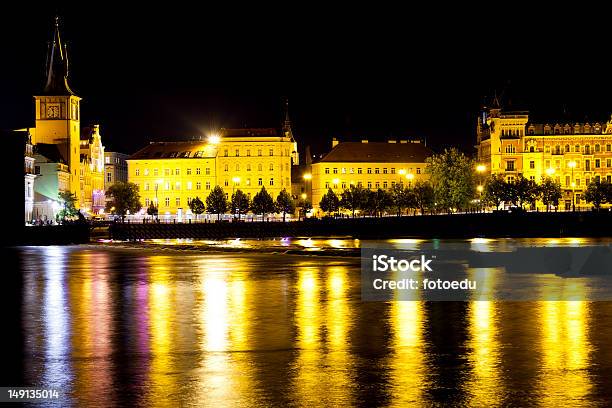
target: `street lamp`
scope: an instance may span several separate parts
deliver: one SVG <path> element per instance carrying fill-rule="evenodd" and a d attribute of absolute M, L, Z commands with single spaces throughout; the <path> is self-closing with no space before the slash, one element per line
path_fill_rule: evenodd
<path fill-rule="evenodd" d="M 572 160 L 572 161 L 569 162 L 568 165 L 572 170 L 571 177 L 572 197 L 572 211 L 576 212 L 575 211 L 575 198 L 574 189 L 575 185 L 574 178 L 574 169 L 576 166 L 576 162 Z"/>
<path fill-rule="evenodd" d="M 482 164 L 478 164 L 480 165 L 477 165 L 476 170 L 478 173 L 482 173 L 486 171 L 486 166 Z"/>
<path fill-rule="evenodd" d="M 156 181 L 155 186 L 155 206 L 157 210 L 156 215 L 156 219 L 160 218 L 159 217 L 159 208 L 158 195 L 158 191 L 159 185 L 163 183 L 163 179 L 160 179 Z"/>
<path fill-rule="evenodd" d="M 550 177 L 555 173 L 555 169 L 553 168 L 549 168 L 547 169 L 546 170 L 546 174 Z"/>
<path fill-rule="evenodd" d="M 408 187 L 411 187 L 411 183 L 414 178 L 414 174 L 410 173 L 408 173 L 407 175 L 406 173 L 406 178 L 408 181 Z"/>

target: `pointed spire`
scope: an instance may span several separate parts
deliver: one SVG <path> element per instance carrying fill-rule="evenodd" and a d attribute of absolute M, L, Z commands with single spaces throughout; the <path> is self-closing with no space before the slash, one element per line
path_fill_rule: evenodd
<path fill-rule="evenodd" d="M 59 17 L 56 15 L 53 38 L 50 44 L 50 50 L 48 54 L 46 71 L 46 84 L 44 90 L 44 94 L 57 95 L 70 95 L 74 94 L 70 88 L 68 82 L 68 58 L 66 44 L 61 41 L 59 26 Z"/>
<path fill-rule="evenodd" d="M 286 133 L 292 134 L 291 125 L 291 121 L 289 115 L 289 109 L 288 98 L 285 98 L 285 118 L 283 126 L 283 130 L 285 134 Z"/>

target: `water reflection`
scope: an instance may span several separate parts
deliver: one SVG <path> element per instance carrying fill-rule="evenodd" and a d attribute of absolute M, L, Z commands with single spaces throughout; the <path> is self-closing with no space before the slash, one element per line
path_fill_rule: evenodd
<path fill-rule="evenodd" d="M 562 405 L 590 405 L 600 403 L 608 393 L 606 386 L 611 368 L 612 308 L 608 302 L 503 302 L 437 303 L 420 301 L 360 302 L 359 261 L 315 257 L 245 254 L 177 254 L 110 250 L 103 248 L 49 247 L 23 249 L 23 323 L 19 329 L 24 332 L 25 377 L 30 384 L 57 385 L 66 389 L 74 406 L 414 406 L 449 405 L 483 406 Z M 479 280 L 494 292 L 499 285 L 499 276 L 489 272 Z M 566 296 L 586 289 L 586 283 L 578 279 L 565 289 Z M 476 250 L 488 251 L 491 241 L 474 241 L 469 244 Z M 419 246 L 419 242 L 401 242 L 396 245 Z M 468 270 L 471 277 L 486 270 Z"/>

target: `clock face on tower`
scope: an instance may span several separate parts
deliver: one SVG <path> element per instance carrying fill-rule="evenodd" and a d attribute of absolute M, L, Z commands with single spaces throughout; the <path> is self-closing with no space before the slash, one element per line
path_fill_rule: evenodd
<path fill-rule="evenodd" d="M 57 105 L 49 105 L 47 108 L 47 117 L 50 118 L 59 118 L 60 114 L 60 107 Z"/>

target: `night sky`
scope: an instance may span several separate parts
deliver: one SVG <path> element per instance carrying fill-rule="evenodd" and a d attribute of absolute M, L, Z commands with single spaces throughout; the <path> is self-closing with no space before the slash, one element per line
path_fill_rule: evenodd
<path fill-rule="evenodd" d="M 179 140 L 201 136 L 220 127 L 279 127 L 283 118 L 283 98 L 288 96 L 294 132 L 301 149 L 310 144 L 314 153 L 327 152 L 334 136 L 342 140 L 422 138 L 436 150 L 452 144 L 471 154 L 475 138 L 475 119 L 483 99 L 497 91 L 511 108 L 529 109 L 537 118 L 566 118 L 570 120 L 606 120 L 612 112 L 612 72 L 608 55 L 612 49 L 612 36 L 606 32 L 605 21 L 598 16 L 562 10 L 557 15 L 526 10 L 500 18 L 499 11 L 487 9 L 460 18 L 461 9 L 450 10 L 440 4 L 430 10 L 310 9 L 293 10 L 248 8 L 233 3 L 226 10 L 212 7 L 145 10 L 111 9 L 63 9 L 52 5 L 3 15 L 0 31 L 3 46 L 0 68 L 0 129 L 33 125 L 33 96 L 43 88 L 47 41 L 51 40 L 54 14 L 60 13 L 63 39 L 69 42 L 71 62 L 71 87 L 83 98 L 81 123 L 100 122 L 106 149 L 132 153 L 152 140 Z"/>

